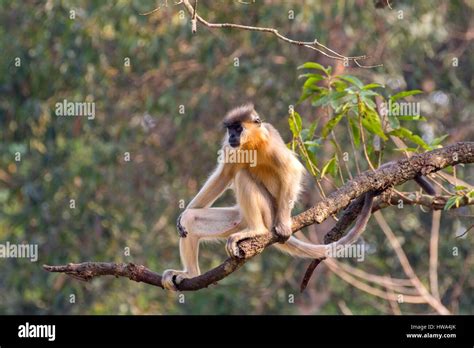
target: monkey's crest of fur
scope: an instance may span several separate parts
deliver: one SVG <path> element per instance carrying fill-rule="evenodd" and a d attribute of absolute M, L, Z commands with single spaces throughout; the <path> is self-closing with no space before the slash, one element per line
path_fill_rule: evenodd
<path fill-rule="evenodd" d="M 252 103 L 248 103 L 235 108 L 229 111 L 224 118 L 223 122 L 224 126 L 228 126 L 245 122 L 251 122 L 257 114 Z"/>

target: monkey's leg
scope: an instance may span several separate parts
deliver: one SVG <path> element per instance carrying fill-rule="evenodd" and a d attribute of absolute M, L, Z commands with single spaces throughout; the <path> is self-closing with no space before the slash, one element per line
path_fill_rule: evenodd
<path fill-rule="evenodd" d="M 248 239 L 263 234 L 270 233 L 274 212 L 271 196 L 265 188 L 254 180 L 247 171 L 243 170 L 236 174 L 235 187 L 235 192 L 242 219 L 245 223 L 247 228 L 230 236 L 226 244 L 226 250 L 229 256 L 237 258 L 245 258 L 238 245 L 243 240 Z"/>
<path fill-rule="evenodd" d="M 238 207 L 234 208 L 216 208 L 194 209 L 187 209 L 183 214 L 181 218 L 181 224 L 187 232 L 187 237 L 181 238 L 179 244 L 181 260 L 184 268 L 183 270 L 165 270 L 162 277 L 162 283 L 165 288 L 171 290 L 176 290 L 176 285 L 182 282 L 183 279 L 199 276 L 200 272 L 198 261 L 199 243 L 201 239 L 212 239 L 223 238 L 243 228 Z"/>

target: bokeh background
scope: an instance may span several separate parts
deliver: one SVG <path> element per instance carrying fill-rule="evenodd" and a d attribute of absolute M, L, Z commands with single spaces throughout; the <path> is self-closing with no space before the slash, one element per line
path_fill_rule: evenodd
<path fill-rule="evenodd" d="M 292 38 L 311 41 L 315 38 L 346 55 L 371 54 L 370 63 L 384 63 L 383 67 L 372 69 L 347 68 L 312 51 L 284 43 L 267 34 L 232 30 L 210 30 L 199 25 L 196 35 L 191 33 L 188 13 L 180 14 L 185 8 L 170 1 L 168 6 L 148 16 L 139 15 L 158 6 L 156 1 L 104 1 L 82 0 L 14 1 L 0 0 L 0 241 L 38 243 L 40 259 L 35 263 L 22 259 L 0 259 L 0 314 L 373 314 L 394 313 L 389 302 L 352 287 L 322 264 L 302 295 L 298 286 L 308 263 L 268 250 L 214 287 L 187 294 L 182 304 L 176 294 L 121 278 L 103 277 L 88 283 L 43 271 L 40 265 L 87 261 L 135 262 L 157 271 L 180 267 L 175 221 L 185 204 L 192 198 L 214 166 L 222 131 L 220 120 L 226 111 L 242 102 L 253 101 L 265 120 L 272 122 L 289 142 L 288 106 L 296 103 L 302 91 L 296 66 L 312 60 L 356 76 L 365 81 L 383 83 L 393 93 L 405 89 L 421 89 L 422 114 L 428 119 L 416 129 L 427 138 L 448 133 L 447 143 L 473 139 L 474 3 L 468 0 L 446 1 L 396 1 L 393 9 L 375 9 L 373 1 L 353 0 L 315 1 L 257 1 L 246 5 L 238 1 L 199 1 L 199 13 L 208 20 L 274 27 Z M 474 314 L 474 265 L 472 232 L 460 240 L 455 236 L 473 224 L 473 209 L 465 208 L 442 214 L 439 250 L 439 278 L 442 301 L 453 313 Z M 416 207 L 406 207 L 400 219 L 400 211 L 388 208 L 384 212 L 421 280 L 426 283 L 431 216 Z M 371 222 L 364 238 L 374 251 L 363 263 L 345 262 L 377 275 L 403 276 L 403 272 L 381 229 Z M 96 119 L 56 117 L 53 106 L 63 100 L 96 102 Z M 218 265 L 225 257 L 222 243 L 201 247 L 201 270 Z M 310 182 L 297 209 L 301 211 L 319 199 Z M 399 304 L 404 314 L 434 312 L 428 305 Z M 296 108 L 305 120 L 316 120 L 319 110 L 304 104 Z M 473 171 L 467 167 L 458 173 L 468 182 L 474 183 Z M 312 227 L 308 233 L 321 237 L 329 226 Z M 219 203 L 232 204 L 229 193 Z M 16 151 L 22 154 L 21 162 L 14 161 Z M 131 162 L 124 161 L 125 151 L 131 154 Z M 76 209 L 69 208 L 70 198 L 76 201 Z M 459 256 L 452 255 L 453 245 L 459 248 Z M 15 58 L 21 58 L 21 67 L 15 67 Z M 459 59 L 458 67 L 453 67 L 453 57 Z M 289 19 L 289 11 L 294 11 L 294 19 Z"/>

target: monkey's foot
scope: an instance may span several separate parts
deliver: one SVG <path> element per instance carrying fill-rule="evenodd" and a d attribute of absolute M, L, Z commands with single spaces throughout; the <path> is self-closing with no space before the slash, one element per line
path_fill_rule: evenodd
<path fill-rule="evenodd" d="M 284 243 L 285 242 L 289 239 L 292 234 L 291 222 L 286 224 L 281 222 L 277 222 L 274 227 L 273 229 L 273 233 L 278 237 L 280 243 Z"/>
<path fill-rule="evenodd" d="M 229 256 L 233 258 L 245 258 L 246 256 L 244 251 L 240 249 L 239 244 L 242 241 L 249 238 L 248 234 L 235 233 L 228 238 L 226 245 L 226 251 Z"/>
<path fill-rule="evenodd" d="M 192 278 L 192 275 L 191 275 L 185 271 L 171 270 L 165 270 L 162 275 L 162 284 L 165 289 L 174 291 L 178 291 L 177 286 L 185 279 Z"/>

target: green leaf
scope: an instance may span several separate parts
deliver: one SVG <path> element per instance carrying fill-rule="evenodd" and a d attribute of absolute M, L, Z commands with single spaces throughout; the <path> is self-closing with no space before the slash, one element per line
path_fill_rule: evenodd
<path fill-rule="evenodd" d="M 317 82 L 321 81 L 323 78 L 319 75 L 322 78 L 316 77 L 309 77 L 305 82 L 303 85 L 303 88 L 310 88 L 314 86 L 316 86 Z"/>
<path fill-rule="evenodd" d="M 319 141 L 315 140 L 308 140 L 303 143 L 309 147 L 320 147 L 321 145 Z"/>
<path fill-rule="evenodd" d="M 312 163 L 315 168 L 318 168 L 318 164 L 316 154 L 316 147 L 310 147 L 306 149 L 308 150 L 306 158 L 305 157 L 306 162 L 308 162 L 308 160 Z M 307 163 L 307 166 L 309 167 L 311 166 Z"/>
<path fill-rule="evenodd" d="M 347 94 L 343 91 L 337 92 L 339 91 L 331 91 L 331 92 L 314 102 L 313 100 L 312 106 L 317 107 L 333 103 Z M 337 107 L 336 105 L 332 105 L 330 106 Z"/>
<path fill-rule="evenodd" d="M 303 89 L 303 93 L 302 94 L 297 102 L 297 104 L 299 104 L 314 94 L 315 94 L 315 91 L 310 89 Z"/>
<path fill-rule="evenodd" d="M 388 134 L 395 136 L 396 136 L 402 139 L 407 139 L 418 145 L 422 147 L 423 149 L 428 150 L 430 149 L 429 145 L 419 136 L 413 133 L 409 130 L 403 127 L 393 130 Z"/>
<path fill-rule="evenodd" d="M 346 107 L 343 111 L 336 115 L 328 121 L 325 125 L 322 130 L 322 137 L 325 139 L 327 136 L 341 120 L 347 112 L 348 109 Z"/>
<path fill-rule="evenodd" d="M 362 114 L 362 123 L 363 127 L 373 134 L 378 135 L 382 139 L 386 141 L 388 139 L 383 130 L 381 121 L 378 113 L 367 105 L 361 102 L 362 106 L 361 108 Z"/>
<path fill-rule="evenodd" d="M 324 78 L 322 75 L 313 73 L 304 73 L 306 74 L 302 74 L 298 76 L 298 79 L 305 78 L 312 78 L 310 77 L 319 78 L 321 80 L 325 79 Z"/>
<path fill-rule="evenodd" d="M 380 94 L 371 90 L 362 90 L 360 93 L 361 97 L 368 97 L 375 96 L 379 96 Z"/>
<path fill-rule="evenodd" d="M 324 177 L 326 173 L 328 173 L 332 176 L 335 177 L 337 173 L 337 161 L 336 156 L 334 156 L 325 164 L 321 172 L 321 178 L 323 178 Z"/>
<path fill-rule="evenodd" d="M 294 110 L 294 112 L 290 114 L 290 116 L 288 120 L 290 129 L 291 130 L 294 137 L 298 137 L 300 134 L 302 130 L 302 121 L 300 115 L 296 112 Z"/>
<path fill-rule="evenodd" d="M 426 118 L 422 116 L 418 115 L 411 116 L 409 115 L 405 115 L 401 116 L 393 116 L 396 117 L 400 120 L 409 121 L 426 121 Z"/>
<path fill-rule="evenodd" d="M 354 143 L 355 146 L 358 147 L 360 146 L 360 131 L 359 126 L 356 120 L 352 118 L 349 118 L 349 122 L 351 127 Z"/>
<path fill-rule="evenodd" d="M 309 136 L 312 138 L 314 135 L 316 129 L 318 125 L 319 119 L 318 119 L 314 122 L 313 122 L 309 130 Z"/>
<path fill-rule="evenodd" d="M 331 84 L 331 87 L 337 91 L 342 91 L 348 88 L 348 87 L 347 83 L 341 80 L 333 80 Z"/>
<path fill-rule="evenodd" d="M 314 136 L 315 131 L 318 124 L 319 119 L 316 120 L 316 121 L 312 123 L 309 129 L 303 129 L 301 132 L 301 136 L 304 141 L 308 141 L 312 139 Z"/>
<path fill-rule="evenodd" d="M 395 148 L 394 151 L 401 152 L 408 152 L 417 153 L 418 151 L 418 149 L 417 148 L 407 147 L 405 148 Z"/>
<path fill-rule="evenodd" d="M 396 129 L 400 127 L 400 123 L 398 117 L 389 115 L 388 116 L 387 118 L 392 129 Z"/>
<path fill-rule="evenodd" d="M 369 84 L 368 84 L 364 86 L 363 86 L 362 90 L 366 90 L 376 88 L 383 88 L 385 87 L 377 83 L 371 83 Z"/>
<path fill-rule="evenodd" d="M 453 196 L 449 198 L 445 205 L 444 210 L 446 211 L 450 209 L 456 204 L 457 196 Z"/>
<path fill-rule="evenodd" d="M 458 185 L 454 187 L 455 191 L 460 191 L 467 190 L 467 187 L 462 185 Z"/>
<path fill-rule="evenodd" d="M 356 86 L 360 89 L 361 89 L 365 86 L 364 85 L 361 80 L 354 76 L 350 75 L 340 75 L 336 77 L 350 83 Z"/>
<path fill-rule="evenodd" d="M 407 91 L 403 91 L 398 93 L 393 96 L 390 97 L 390 98 L 392 102 L 406 97 L 423 93 L 421 90 L 411 90 Z"/>
<path fill-rule="evenodd" d="M 431 145 L 431 147 L 437 146 L 441 144 L 441 142 L 445 140 L 449 135 L 450 134 L 446 134 L 444 135 L 443 135 L 434 139 L 433 140 L 430 145 Z"/>
<path fill-rule="evenodd" d="M 302 120 L 300 115 L 296 111 L 293 111 L 293 114 L 292 112 L 294 119 L 295 117 L 297 129 L 300 133 L 302 129 Z"/>
<path fill-rule="evenodd" d="M 376 105 L 374 101 L 369 97 L 361 93 L 360 96 L 361 100 L 369 107 L 375 110 L 376 109 Z"/>
<path fill-rule="evenodd" d="M 316 69 L 322 71 L 328 75 L 329 77 L 329 74 L 328 69 L 321 65 L 321 64 L 314 62 L 307 62 L 302 65 L 298 66 L 297 70 L 298 69 Z"/>

